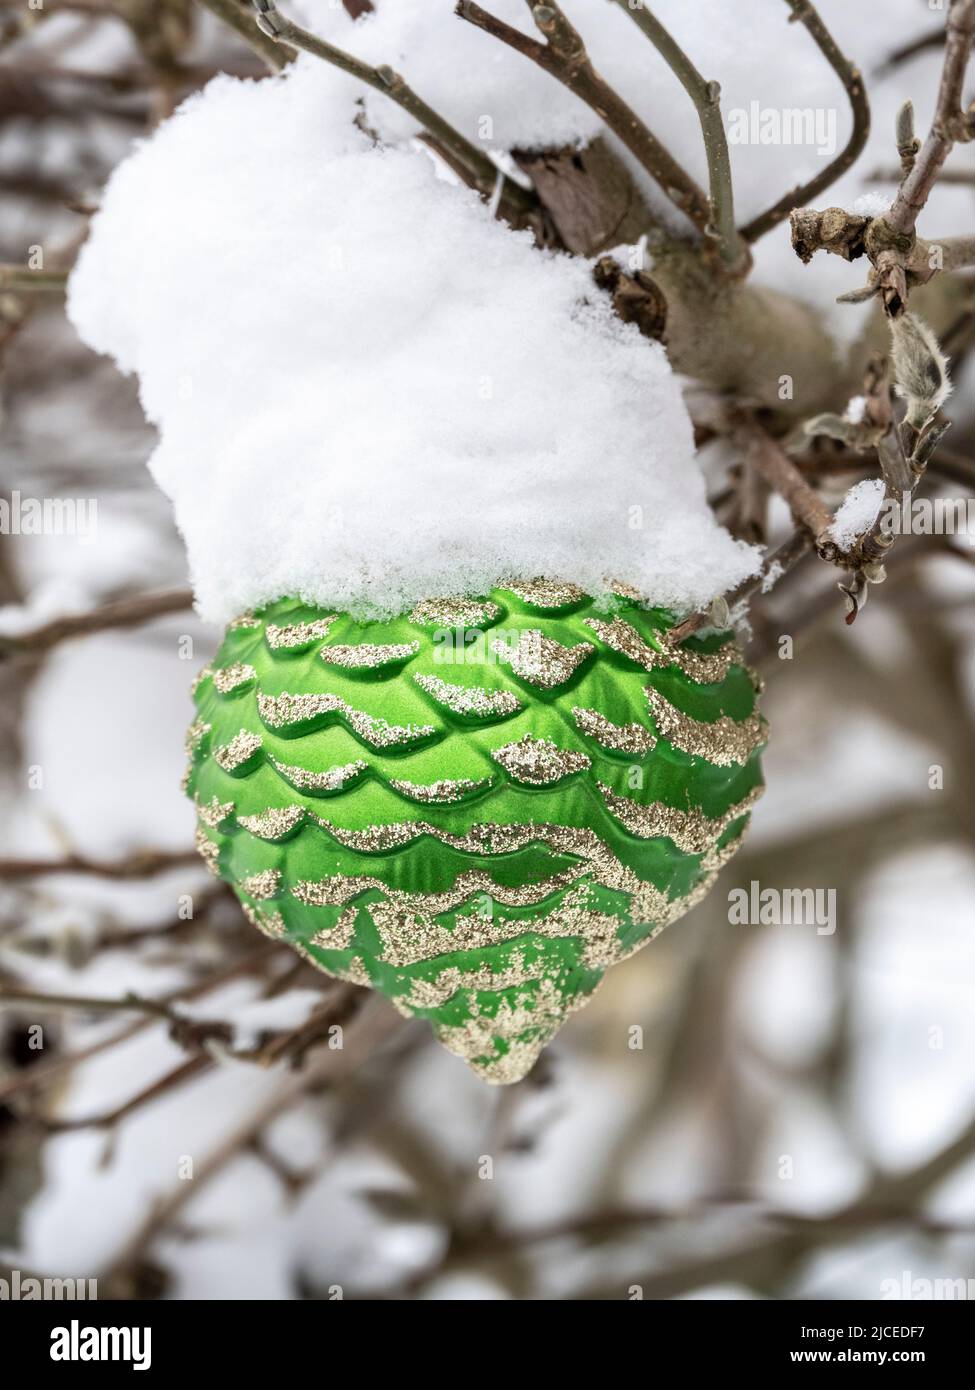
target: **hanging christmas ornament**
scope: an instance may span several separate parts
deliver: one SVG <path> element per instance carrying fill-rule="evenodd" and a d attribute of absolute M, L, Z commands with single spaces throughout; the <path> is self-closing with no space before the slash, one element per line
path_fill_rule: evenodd
<path fill-rule="evenodd" d="M 190 100 L 115 170 L 71 279 L 68 307 L 81 338 L 139 377 L 141 402 L 160 433 L 151 471 L 174 503 L 201 619 L 221 626 L 244 608 L 197 687 L 188 788 L 198 808 L 201 851 L 259 927 L 335 976 L 373 986 L 406 1014 L 428 1018 L 439 1039 L 489 1081 L 515 1081 L 607 971 L 698 901 L 739 841 L 760 783 L 758 756 L 765 732 L 751 679 L 728 632 L 676 642 L 674 614 L 698 612 L 760 571 L 762 554 L 722 529 L 711 510 L 682 389 L 663 348 L 620 319 L 585 257 L 545 252 L 462 181 L 443 178 L 413 128 L 384 128 L 381 110 L 362 120 L 361 92 L 308 54 L 259 83 L 220 78 Z M 342 6 L 321 17 L 331 37 L 402 52 L 402 16 L 384 4 L 367 24 L 351 25 Z M 413 58 L 441 51 L 440 6 L 414 6 Z M 538 116 L 511 138 L 515 147 L 537 144 Z M 578 144 L 577 126 L 544 145 Z M 520 86 L 504 123 L 524 113 Z M 460 90 L 444 97 L 448 122 Z"/>
<path fill-rule="evenodd" d="M 391 621 L 369 623 L 286 599 L 231 623 L 216 660 L 197 680 L 187 786 L 199 813 L 198 847 L 212 870 L 231 885 L 253 923 L 333 976 L 378 988 L 403 1014 L 428 1018 L 439 1040 L 490 1082 L 518 1081 L 571 1012 L 587 1002 L 608 967 L 633 953 L 700 900 L 739 844 L 761 784 L 759 751 L 766 737 L 752 677 L 728 633 L 671 644 L 672 617 L 618 587 L 609 610 L 571 584 L 535 580 L 495 590 L 485 599 L 432 600 Z"/>

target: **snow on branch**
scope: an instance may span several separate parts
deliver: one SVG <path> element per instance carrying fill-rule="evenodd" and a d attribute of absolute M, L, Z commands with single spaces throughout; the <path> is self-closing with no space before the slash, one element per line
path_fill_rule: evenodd
<path fill-rule="evenodd" d="M 707 196 L 631 108 L 594 68 L 581 36 L 570 23 L 558 4 L 531 5 L 532 18 L 547 42 L 541 44 L 470 0 L 459 0 L 455 12 L 461 18 L 490 34 L 528 58 L 572 91 L 601 116 L 608 126 L 660 186 L 669 198 L 704 235 L 709 231 L 711 216 Z"/>
<path fill-rule="evenodd" d="M 510 208 L 513 214 L 523 216 L 534 209 L 535 201 L 531 194 L 501 172 L 494 163 L 427 103 L 388 65 L 374 67 L 304 29 L 281 15 L 273 0 L 253 0 L 260 30 L 276 43 L 283 42 L 313 54 L 389 97 L 420 123 L 434 148 L 442 148 L 467 175 L 466 182 L 490 198 L 500 182 L 502 208 Z"/>

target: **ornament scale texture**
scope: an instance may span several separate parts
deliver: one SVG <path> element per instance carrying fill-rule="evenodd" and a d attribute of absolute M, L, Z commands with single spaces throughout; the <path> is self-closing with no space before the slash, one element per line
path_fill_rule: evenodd
<path fill-rule="evenodd" d="M 378 988 L 403 1014 L 428 1018 L 439 1040 L 489 1082 L 519 1081 L 571 1012 L 586 1003 L 608 967 L 630 955 L 698 902 L 737 848 L 762 785 L 759 758 L 768 730 L 756 707 L 756 682 L 728 633 L 669 644 L 672 614 L 644 607 L 621 585 L 609 610 L 572 585 L 536 580 L 495 590 L 485 599 L 432 600 L 391 621 L 363 622 L 287 599 L 231 623 L 215 662 L 197 678 L 187 788 L 198 809 L 198 847 L 212 871 L 231 885 L 253 923 L 333 976 Z"/>

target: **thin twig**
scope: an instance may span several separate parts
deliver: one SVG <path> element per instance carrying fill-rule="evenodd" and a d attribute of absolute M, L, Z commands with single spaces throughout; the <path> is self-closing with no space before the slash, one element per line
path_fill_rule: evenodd
<path fill-rule="evenodd" d="M 252 1053 L 253 1058 L 264 1067 L 286 1059 L 294 1066 L 300 1064 L 311 1046 L 332 1036 L 332 1029 L 337 1025 L 343 1025 L 350 1021 L 363 1006 L 369 993 L 360 986 L 339 982 L 333 984 L 320 1007 L 316 1009 L 301 1026 L 277 1034 Z"/>
<path fill-rule="evenodd" d="M 64 294 L 68 273 L 64 271 L 55 271 L 33 270 L 23 266 L 4 264 L 0 266 L 0 292 L 6 291 L 34 293 L 47 293 Z"/>
<path fill-rule="evenodd" d="M 454 11 L 458 16 L 515 49 L 565 85 L 598 114 L 651 175 L 671 200 L 703 234 L 707 234 L 711 219 L 707 196 L 632 110 L 594 68 L 581 37 L 556 4 L 535 5 L 532 9 L 533 18 L 548 42 L 541 43 L 486 11 L 471 0 L 459 0 Z"/>
<path fill-rule="evenodd" d="M 727 596 L 728 606 L 732 608 L 765 586 L 767 582 L 776 580 L 795 566 L 812 547 L 812 537 L 807 529 L 799 528 L 767 558 L 759 573 L 745 580 Z M 678 644 L 712 621 L 708 610 L 692 614 L 670 631 L 669 640 Z"/>
<path fill-rule="evenodd" d="M 890 52 L 882 65 L 875 70 L 878 76 L 886 75 L 896 67 L 916 56 L 933 48 L 940 48 L 944 42 L 944 28 L 940 25 L 936 28 L 926 32 L 915 39 L 902 45 Z"/>
<path fill-rule="evenodd" d="M 297 56 L 295 51 L 284 44 L 276 42 L 261 31 L 253 17 L 245 12 L 235 0 L 198 0 L 198 2 L 238 33 L 253 51 L 258 54 L 272 71 L 280 71 Z"/>
<path fill-rule="evenodd" d="M 346 1047 L 341 1050 L 324 1050 L 305 1071 L 284 1081 L 241 1122 L 195 1164 L 193 1183 L 180 1181 L 153 1207 L 100 1282 L 113 1296 L 126 1296 L 132 1269 L 157 1237 L 167 1228 L 184 1205 L 218 1174 L 280 1115 L 323 1086 L 341 1082 L 355 1067 L 354 1049 L 364 1054 L 379 1047 L 396 1030 L 402 1027 L 402 1020 L 377 999 L 371 999 L 354 1023 L 354 1035 L 346 1037 Z"/>
<path fill-rule="evenodd" d="M 4 1103 L 15 1095 L 42 1087 L 71 1069 L 111 1049 L 150 1027 L 158 1020 L 152 1015 L 144 1015 L 126 1028 L 77 1052 L 55 1057 L 0 1081 L 0 1103 Z M 193 999 L 265 966 L 269 959 L 283 949 L 283 943 L 262 941 L 258 947 L 190 985 L 168 993 L 155 1002 L 162 1005 Z"/>
<path fill-rule="evenodd" d="M 967 169 L 942 169 L 939 174 L 939 183 L 946 185 L 970 186 L 975 184 L 975 170 Z M 864 175 L 864 182 L 868 184 L 883 182 L 899 183 L 903 177 L 904 169 L 891 167 L 879 167 Z"/>
<path fill-rule="evenodd" d="M 971 492 L 975 492 L 975 459 L 966 456 L 960 452 L 942 447 L 938 447 L 928 464 L 928 472 L 960 484 Z"/>
<path fill-rule="evenodd" d="M 953 0 L 947 17 L 945 54 L 934 120 L 929 134 L 918 154 L 912 170 L 903 181 L 884 220 L 893 233 L 902 236 L 912 234 L 919 214 L 924 207 L 944 162 L 956 141 L 971 139 L 974 128 L 971 114 L 962 111 L 962 87 L 975 32 L 975 0 Z"/>
<path fill-rule="evenodd" d="M 190 609 L 193 601 L 192 590 L 187 588 L 161 591 L 118 600 L 86 613 L 57 618 L 37 628 L 21 634 L 0 634 L 0 658 L 6 655 L 47 651 L 61 641 L 110 629 L 128 628 L 151 620 L 157 617 Z"/>
<path fill-rule="evenodd" d="M 273 41 L 283 41 L 316 56 L 388 97 L 420 123 L 427 136 L 467 170 L 471 184 L 487 198 L 492 197 L 500 179 L 502 188 L 501 204 L 521 216 L 529 215 L 536 207 L 534 196 L 500 171 L 487 155 L 480 150 L 431 107 L 389 65 L 375 67 L 340 49 L 292 22 L 280 14 L 273 0 L 253 0 L 260 29 Z"/>
<path fill-rule="evenodd" d="M 766 480 L 749 459 L 743 459 L 733 492 L 734 504 L 727 524 L 733 535 L 749 544 L 764 544 L 766 539 L 769 501 L 771 490 Z"/>
<path fill-rule="evenodd" d="M 65 1119 L 43 1119 L 39 1121 L 45 1131 L 51 1134 L 58 1134 L 92 1128 L 99 1129 L 112 1128 L 137 1110 L 212 1067 L 215 1059 L 205 1052 L 200 1052 L 183 1061 L 172 1070 L 119 1105 L 108 1111 L 91 1115 Z"/>
<path fill-rule="evenodd" d="M 808 530 L 814 542 L 818 543 L 834 520 L 829 509 L 795 463 L 773 437 L 753 420 L 742 420 L 734 431 L 736 439 L 748 459 L 772 487 L 788 504 L 796 520 Z"/>
<path fill-rule="evenodd" d="M 901 148 L 903 176 L 888 213 L 869 222 L 862 242 L 873 267 L 870 283 L 881 296 L 885 312 L 893 321 L 904 314 L 910 287 L 927 281 L 936 270 L 944 267 L 944 261 L 928 262 L 926 247 L 917 240 L 915 226 L 955 142 L 971 140 L 975 134 L 975 113 L 962 109 L 962 87 L 975 33 L 975 0 L 953 0 L 946 21 L 946 44 L 934 119 L 929 135 L 915 156 L 905 159 Z M 898 118 L 898 143 L 901 147 L 901 118 L 911 107 L 906 102 Z M 959 256 L 964 257 L 965 251 L 959 247 Z"/>
<path fill-rule="evenodd" d="M 197 851 L 188 849 L 180 851 L 139 851 L 116 861 L 96 861 L 72 854 L 60 859 L 32 858 L 0 858 L 0 880 L 11 880 L 43 875 L 58 875 L 77 874 L 106 879 L 141 879 L 154 876 L 172 869 L 201 863 Z"/>
<path fill-rule="evenodd" d="M 0 1004 L 11 1005 L 29 1005 L 42 1009 L 75 1010 L 86 1012 L 135 1012 L 172 1020 L 174 1012 L 166 1002 L 131 994 L 119 998 L 48 993 L 21 988 L 0 986 Z"/>
<path fill-rule="evenodd" d="M 720 107 L 720 87 L 717 81 L 707 81 L 670 33 L 656 18 L 642 0 L 634 7 L 631 0 L 616 0 L 617 4 L 628 14 L 658 50 L 693 101 L 699 117 L 708 165 L 711 220 L 721 259 L 731 271 L 743 273 L 751 263 L 747 245 L 736 228 L 732 177 L 726 135 Z"/>
<path fill-rule="evenodd" d="M 792 21 L 798 20 L 804 25 L 843 84 L 849 97 L 853 119 L 853 127 L 847 145 L 821 173 L 807 182 L 794 188 L 769 208 L 741 228 L 741 235 L 748 242 L 754 242 L 785 219 L 794 208 L 802 206 L 836 181 L 855 161 L 865 146 L 870 131 L 870 108 L 861 72 L 840 50 L 810 0 L 786 0 L 792 11 Z"/>

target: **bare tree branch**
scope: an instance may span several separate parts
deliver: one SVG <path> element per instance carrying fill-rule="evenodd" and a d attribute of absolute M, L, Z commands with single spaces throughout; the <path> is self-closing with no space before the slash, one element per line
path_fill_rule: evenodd
<path fill-rule="evenodd" d="M 768 557 L 758 574 L 745 580 L 727 596 L 727 604 L 732 608 L 759 590 L 769 581 L 773 582 L 791 569 L 810 551 L 813 542 L 810 532 L 805 528 L 800 528 Z M 671 630 L 669 640 L 677 645 L 711 622 L 710 612 L 706 610 L 691 615 Z"/>
<path fill-rule="evenodd" d="M 0 634 L 0 657 L 16 654 L 32 654 L 46 651 L 64 640 L 112 629 L 118 629 L 136 626 L 160 616 L 190 610 L 194 598 L 190 589 L 175 589 L 118 600 L 86 613 L 60 617 L 28 632 L 16 635 Z"/>
<path fill-rule="evenodd" d="M 179 1181 L 149 1212 L 144 1221 L 112 1263 L 102 1282 L 112 1297 L 130 1296 L 133 1269 L 154 1240 L 168 1227 L 184 1205 L 215 1177 L 280 1115 L 323 1086 L 339 1083 L 353 1071 L 359 1059 L 380 1045 L 404 1023 L 384 1002 L 372 998 L 354 1023 L 354 1031 L 342 1050 L 323 1050 L 307 1069 L 286 1080 L 195 1164 L 193 1183 Z"/>
<path fill-rule="evenodd" d="M 820 546 L 833 518 L 829 509 L 795 463 L 771 435 L 754 421 L 742 420 L 734 431 L 735 438 L 749 459 L 775 492 L 782 496 L 789 506 L 796 520 L 807 529 L 814 543 Z"/>
<path fill-rule="evenodd" d="M 723 264 L 733 273 L 745 273 L 751 264 L 747 244 L 737 230 L 735 220 L 733 186 L 727 142 L 720 106 L 720 87 L 717 81 L 707 81 L 669 32 L 651 12 L 645 0 L 638 0 L 635 8 L 631 0 L 615 1 L 629 15 L 662 55 L 694 103 L 700 122 L 708 166 L 712 228 Z"/>
<path fill-rule="evenodd" d="M 459 0 L 455 10 L 457 15 L 521 53 L 570 89 L 596 112 L 652 176 L 671 200 L 703 234 L 707 233 L 711 219 L 707 196 L 632 110 L 593 67 L 582 39 L 556 4 L 535 5 L 532 9 L 533 18 L 548 42 L 542 44 L 486 11 L 471 0 Z"/>
<path fill-rule="evenodd" d="M 855 161 L 866 144 L 870 128 L 870 112 L 868 99 L 860 70 L 847 59 L 837 45 L 810 0 L 786 0 L 792 11 L 791 22 L 798 20 L 804 25 L 842 82 L 849 96 L 853 118 L 853 128 L 847 145 L 821 173 L 805 183 L 794 188 L 761 214 L 741 228 L 741 234 L 747 242 L 754 242 L 785 219 L 793 209 L 802 206 L 836 181 Z"/>
<path fill-rule="evenodd" d="M 246 12 L 236 0 L 198 0 L 198 2 L 237 32 L 254 52 L 258 54 L 272 71 L 280 71 L 296 57 L 295 50 L 282 43 L 277 42 L 263 33 L 252 16 Z"/>
<path fill-rule="evenodd" d="M 881 66 L 875 70 L 878 75 L 887 75 L 898 66 L 921 53 L 943 46 L 944 40 L 944 29 L 940 24 L 937 28 L 925 32 L 917 38 L 906 43 L 891 51 Z"/>
<path fill-rule="evenodd" d="M 970 140 L 975 132 L 975 117 L 962 109 L 962 86 L 975 32 L 975 0 L 952 0 L 946 23 L 946 47 L 935 115 L 931 130 L 918 155 L 912 170 L 903 181 L 884 220 L 892 232 L 900 236 L 912 234 L 919 214 L 924 207 L 941 169 L 955 142 Z"/>
<path fill-rule="evenodd" d="M 48 293 L 63 294 L 67 279 L 67 272 L 54 270 L 49 271 L 33 270 L 21 266 L 0 264 L 0 292 L 8 291 L 34 293 Z"/>
<path fill-rule="evenodd" d="M 257 22 L 263 32 L 276 42 L 283 41 L 315 55 L 388 97 L 420 123 L 429 138 L 469 172 L 471 184 L 486 197 L 491 197 L 499 183 L 501 187 L 501 204 L 523 217 L 534 211 L 536 204 L 533 195 L 504 174 L 487 156 L 417 95 L 401 76 L 388 66 L 373 67 L 295 24 L 281 15 L 273 0 L 253 0 L 258 15 Z"/>
<path fill-rule="evenodd" d="M 24 1092 L 37 1090 L 77 1066 L 129 1039 L 157 1022 L 155 1015 L 144 1015 L 128 1027 L 79 1051 L 55 1057 L 0 1081 L 0 1104 Z M 259 972 L 282 948 L 281 943 L 262 940 L 257 947 L 190 985 L 165 995 L 155 1002 L 162 1005 L 196 998 L 246 974 Z"/>
<path fill-rule="evenodd" d="M 173 851 L 145 850 L 115 861 L 94 861 L 81 856 L 69 855 L 61 859 L 21 858 L 0 859 L 0 880 L 14 880 L 43 875 L 60 875 L 77 874 L 108 879 L 144 879 L 187 865 L 199 866 L 201 862 L 195 850 Z"/>

